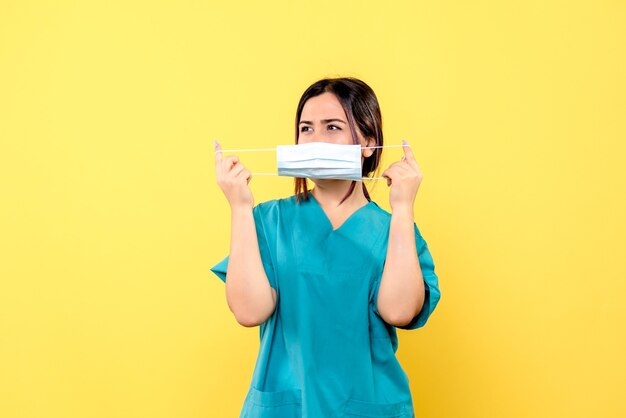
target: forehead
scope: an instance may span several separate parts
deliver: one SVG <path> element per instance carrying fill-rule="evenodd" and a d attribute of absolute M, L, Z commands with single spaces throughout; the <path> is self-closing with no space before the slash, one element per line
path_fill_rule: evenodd
<path fill-rule="evenodd" d="M 345 120 L 346 118 L 345 112 L 339 101 L 335 95 L 329 92 L 326 92 L 322 94 L 311 98 L 306 101 L 302 111 L 301 118 L 303 120 L 311 120 L 322 119 L 339 118 Z"/>

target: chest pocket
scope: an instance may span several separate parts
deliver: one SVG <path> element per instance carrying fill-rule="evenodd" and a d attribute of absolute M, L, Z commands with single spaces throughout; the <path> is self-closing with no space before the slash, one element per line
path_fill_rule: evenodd
<path fill-rule="evenodd" d="M 251 386 L 246 397 L 241 414 L 241 418 L 302 418 L 302 394 L 300 389 L 271 392 L 261 391 Z"/>

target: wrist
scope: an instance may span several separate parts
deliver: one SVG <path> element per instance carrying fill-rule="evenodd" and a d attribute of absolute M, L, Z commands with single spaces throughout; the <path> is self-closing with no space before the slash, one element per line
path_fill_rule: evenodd
<path fill-rule="evenodd" d="M 231 211 L 233 215 L 247 214 L 247 213 L 252 211 L 254 205 L 248 204 L 236 203 L 238 204 L 231 204 Z"/>
<path fill-rule="evenodd" d="M 392 216 L 397 217 L 409 219 L 413 220 L 414 216 L 413 206 L 405 204 L 406 205 L 394 205 L 392 208 Z"/>

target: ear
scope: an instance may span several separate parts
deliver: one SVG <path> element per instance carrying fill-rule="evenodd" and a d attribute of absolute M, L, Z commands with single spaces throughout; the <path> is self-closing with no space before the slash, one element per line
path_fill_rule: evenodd
<path fill-rule="evenodd" d="M 367 147 L 376 146 L 376 143 L 374 138 L 370 137 L 364 139 L 365 145 L 363 146 Z M 373 153 L 374 153 L 375 149 L 371 148 L 367 149 L 364 149 L 362 152 L 363 157 L 366 158 L 370 157 Z"/>

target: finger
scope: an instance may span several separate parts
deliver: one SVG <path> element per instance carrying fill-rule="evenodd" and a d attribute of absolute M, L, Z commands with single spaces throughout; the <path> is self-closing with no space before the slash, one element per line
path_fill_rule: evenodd
<path fill-rule="evenodd" d="M 421 174 L 421 170 L 417 162 L 415 160 L 413 167 L 420 176 Z"/>
<path fill-rule="evenodd" d="M 243 170 L 245 171 L 241 174 L 246 176 L 246 181 L 248 185 L 251 180 L 252 176 L 252 174 L 248 170 Z"/>
<path fill-rule="evenodd" d="M 239 158 L 238 157 L 234 155 L 230 155 L 230 156 L 223 157 L 222 162 L 222 167 L 225 171 L 229 171 L 239 162 Z"/>
<path fill-rule="evenodd" d="M 401 161 L 397 161 L 393 163 L 388 167 L 388 171 L 390 169 L 394 169 L 394 170 L 400 167 L 406 167 L 407 164 L 405 162 Z"/>
<path fill-rule="evenodd" d="M 417 162 L 414 158 L 410 158 L 403 157 L 402 162 L 401 160 L 402 164 L 406 167 L 410 167 L 410 168 L 415 171 L 419 171 L 419 166 Z"/>
<path fill-rule="evenodd" d="M 401 161 L 405 167 L 408 166 L 415 171 L 419 172 L 421 170 L 420 169 L 419 165 L 415 159 L 415 155 L 413 154 L 413 150 L 407 145 L 401 148 L 404 149 L 404 157 L 402 157 L 402 161 Z"/>
<path fill-rule="evenodd" d="M 394 167 L 395 172 L 397 173 L 396 177 L 399 181 L 400 177 L 401 179 L 417 177 L 421 176 L 421 173 L 407 162 L 406 162 L 400 163 Z"/>
<path fill-rule="evenodd" d="M 221 164 L 222 158 L 222 150 L 221 146 L 216 139 L 214 142 L 215 155 L 214 153 L 215 159 L 215 163 L 216 165 Z"/>
<path fill-rule="evenodd" d="M 414 168 L 409 165 L 406 161 L 403 163 L 398 164 L 396 168 L 397 168 L 398 172 L 402 172 L 403 174 L 407 174 L 413 172 L 414 170 Z"/>
<path fill-rule="evenodd" d="M 403 141 L 403 150 L 405 155 L 404 156 L 403 161 L 407 161 L 408 163 L 414 167 L 417 167 L 416 164 L 415 158 L 411 148 L 408 143 L 404 140 Z"/>
<path fill-rule="evenodd" d="M 251 174 L 247 169 L 243 168 L 236 176 L 237 181 L 241 181 L 245 180 L 248 184 L 251 178 Z"/>
<path fill-rule="evenodd" d="M 229 172 L 229 175 L 233 177 L 237 177 L 238 174 L 246 168 L 240 162 L 236 162 L 232 167 Z"/>
<path fill-rule="evenodd" d="M 388 178 L 388 185 L 392 185 L 395 180 L 396 183 L 402 179 L 407 178 L 412 176 L 415 170 L 406 163 L 397 162 L 392 164 L 392 165 L 380 175 Z"/>
<path fill-rule="evenodd" d="M 381 174 L 381 176 L 386 178 L 387 182 L 387 186 L 389 186 L 391 185 L 393 181 L 393 177 L 395 177 L 395 173 L 393 168 L 391 167 L 390 167 Z"/>

